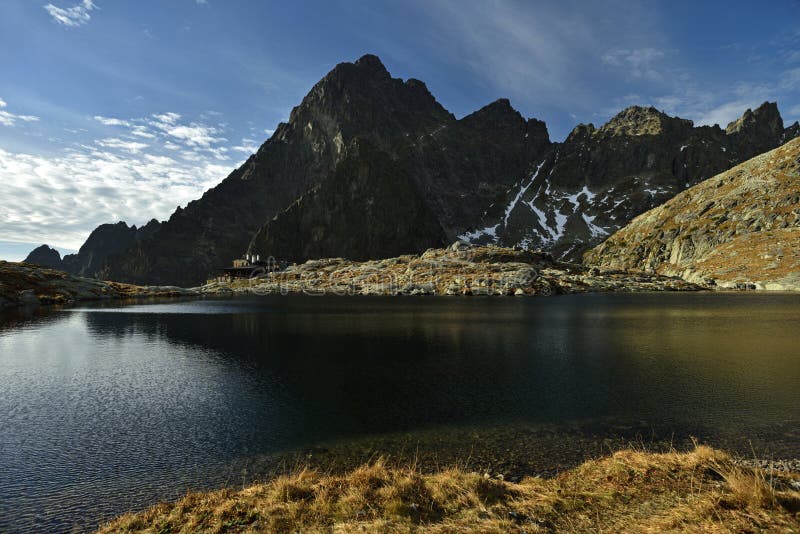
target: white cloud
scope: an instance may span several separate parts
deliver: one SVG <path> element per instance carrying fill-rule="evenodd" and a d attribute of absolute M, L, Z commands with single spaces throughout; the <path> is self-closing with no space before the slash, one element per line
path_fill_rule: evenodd
<path fill-rule="evenodd" d="M 166 219 L 176 207 L 197 198 L 206 190 L 216 184 L 232 170 L 234 162 L 216 163 L 195 152 L 191 161 L 148 152 L 142 148 L 138 154 L 127 152 L 125 147 L 115 148 L 83 146 L 54 157 L 46 157 L 27 153 L 11 152 L 0 148 L 0 198 L 16 200 L 6 203 L 0 213 L 0 241 L 54 243 L 77 249 L 97 225 L 121 220 L 140 225 L 151 218 Z"/>
<path fill-rule="evenodd" d="M 628 75 L 633 78 L 642 78 L 652 80 L 659 80 L 662 76 L 661 69 L 657 64 L 665 55 L 663 51 L 650 47 L 635 49 L 618 49 L 610 50 L 601 56 L 601 60 L 603 63 L 611 66 L 623 68 Z"/>
<path fill-rule="evenodd" d="M 78 248 L 96 225 L 123 220 L 131 224 L 142 224 L 153 218 L 166 219 L 176 207 L 198 198 L 209 188 L 217 184 L 241 162 L 241 151 L 228 145 L 223 134 L 225 127 L 184 119 L 179 113 L 168 112 L 144 117 L 108 117 L 100 115 L 84 118 L 100 125 L 97 129 L 107 132 L 95 138 L 86 138 L 87 130 L 70 129 L 72 134 L 83 139 L 82 144 L 75 144 L 54 156 L 30 152 L 14 152 L 0 147 L 0 198 L 7 199 L 0 213 L 0 241 L 46 243 Z M 239 145 L 256 150 L 256 139 L 244 137 Z M 8 113 L 6 101 L 0 99 L 0 113 Z"/>
<path fill-rule="evenodd" d="M 163 114 L 158 114 L 152 115 L 158 124 L 173 125 L 181 118 L 180 114 L 172 112 L 168 112 Z"/>
<path fill-rule="evenodd" d="M 97 8 L 92 0 L 83 0 L 79 3 L 69 8 L 61 8 L 49 3 L 43 7 L 50 15 L 54 21 L 68 27 L 75 27 L 83 25 L 89 22 L 91 18 L 90 11 Z"/>
<path fill-rule="evenodd" d="M 95 141 L 97 144 L 105 148 L 111 148 L 120 149 L 132 154 L 139 154 L 141 151 L 149 146 L 148 144 L 131 141 L 128 141 L 117 138 L 108 138 Z"/>
<path fill-rule="evenodd" d="M 194 123 L 188 125 L 179 125 L 166 128 L 164 130 L 167 134 L 191 146 L 204 147 L 209 147 L 213 143 L 225 141 L 225 138 L 213 136 L 219 131 L 215 128 Z"/>
<path fill-rule="evenodd" d="M 232 150 L 248 154 L 252 154 L 256 152 L 259 148 L 254 139 L 247 138 L 243 138 L 240 145 L 232 147 Z"/>
<path fill-rule="evenodd" d="M 104 125 L 109 126 L 129 126 L 131 125 L 129 121 L 119 119 L 100 116 L 94 116 L 94 119 Z"/>
<path fill-rule="evenodd" d="M 7 104 L 4 100 L 0 99 L 0 125 L 7 126 L 14 126 L 17 121 L 28 122 L 34 122 L 39 121 L 39 117 L 31 115 L 20 115 L 9 112 L 3 108 L 7 108 Z"/>
<path fill-rule="evenodd" d="M 133 125 L 130 133 L 134 136 L 142 138 L 153 139 L 157 136 L 149 131 L 148 131 L 147 127 L 143 125 Z"/>

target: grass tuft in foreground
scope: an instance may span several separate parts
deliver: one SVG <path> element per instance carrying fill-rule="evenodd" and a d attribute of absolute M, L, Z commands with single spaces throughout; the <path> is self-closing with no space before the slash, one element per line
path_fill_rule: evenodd
<path fill-rule="evenodd" d="M 326 475 L 307 469 L 238 491 L 223 490 L 206 493 L 191 493 L 174 504 L 160 504 L 138 514 L 127 514 L 102 527 L 99 532 L 420 532 L 449 533 L 456 532 L 515 533 L 558 532 L 658 532 L 670 531 L 713 532 L 800 532 L 800 475 L 776 473 L 739 466 L 725 453 L 699 445 L 693 452 L 657 454 L 626 450 L 602 459 L 587 462 L 552 479 L 528 478 L 516 484 L 453 468 L 426 475 L 411 467 L 394 468 L 381 459 L 343 475 Z"/>

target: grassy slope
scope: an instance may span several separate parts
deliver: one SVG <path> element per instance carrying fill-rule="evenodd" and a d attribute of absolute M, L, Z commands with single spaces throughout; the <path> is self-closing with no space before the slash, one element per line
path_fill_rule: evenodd
<path fill-rule="evenodd" d="M 727 454 L 702 446 L 692 452 L 657 454 L 623 450 L 609 457 L 588 462 L 553 479 L 529 478 L 515 484 L 452 468 L 433 474 L 422 474 L 411 468 L 392 468 L 380 460 L 344 475 L 327 475 L 307 469 L 238 491 L 224 490 L 207 493 L 191 493 L 174 504 L 160 504 L 142 513 L 125 515 L 102 527 L 99 532 L 439 532 L 659 532 L 670 531 L 713 532 L 800 532 L 800 492 L 796 491 L 799 475 L 781 475 L 737 466 Z"/>

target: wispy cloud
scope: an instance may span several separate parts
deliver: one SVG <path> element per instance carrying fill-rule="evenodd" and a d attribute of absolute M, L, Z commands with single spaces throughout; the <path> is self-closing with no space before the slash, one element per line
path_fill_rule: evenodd
<path fill-rule="evenodd" d="M 139 154 L 141 151 L 149 146 L 148 144 L 132 141 L 123 140 L 118 138 L 107 138 L 105 139 L 97 140 L 96 143 L 100 146 L 107 148 L 114 148 L 123 150 L 131 154 Z"/>
<path fill-rule="evenodd" d="M 585 102 L 591 108 L 594 94 L 584 82 L 588 75 L 599 70 L 601 64 L 598 43 L 605 43 L 614 50 L 627 51 L 629 60 L 640 61 L 640 69 L 644 74 L 647 62 L 652 62 L 661 44 L 659 32 L 647 7 L 636 3 L 607 0 L 587 3 L 576 0 L 565 0 L 557 3 L 466 0 L 442 0 L 421 4 L 435 25 L 433 34 L 425 37 L 429 48 L 449 62 L 465 63 L 471 67 L 475 75 L 507 95 L 541 106 L 550 105 L 566 108 L 574 106 L 576 102 Z M 636 50 L 644 50 L 644 56 L 638 57 Z"/>
<path fill-rule="evenodd" d="M 609 65 L 622 68 L 627 75 L 633 78 L 643 78 L 651 80 L 659 80 L 662 76 L 661 68 L 658 63 L 665 56 L 664 51 L 649 47 L 635 49 L 618 49 L 610 50 L 601 56 L 602 63 Z"/>
<path fill-rule="evenodd" d="M 181 114 L 174 112 L 156 113 L 146 118 L 121 119 L 113 117 L 93 116 L 94 120 L 105 126 L 120 128 L 125 131 L 124 137 L 131 139 L 135 138 L 152 140 L 162 137 L 165 148 L 172 149 L 186 148 L 203 151 L 218 159 L 224 159 L 228 149 L 219 145 L 227 140 L 222 134 L 224 125 L 214 126 L 195 121 L 184 122 Z M 125 147 L 120 144 L 119 148 L 138 146 L 129 142 Z"/>
<path fill-rule="evenodd" d="M 241 151 L 227 145 L 222 124 L 202 122 L 175 112 L 164 112 L 141 117 L 99 116 L 83 117 L 94 124 L 87 130 L 73 129 L 74 134 L 83 138 L 52 156 L 0 148 L 0 198 L 20 200 L 6 203 L 0 211 L 0 241 L 51 243 L 77 248 L 98 224 L 122 220 L 139 225 L 152 218 L 165 219 L 179 206 L 199 197 L 205 190 L 217 184 L 244 160 Z M 255 139 L 243 138 L 241 144 L 244 148 L 249 143 L 256 144 Z M 94 138 L 83 135 L 96 130 L 101 133 Z M 0 100 L 0 111 L 7 107 L 7 102 Z"/>
<path fill-rule="evenodd" d="M 97 8 L 92 0 L 82 0 L 81 2 L 71 7 L 64 8 L 56 6 L 52 4 L 45 4 L 44 8 L 57 23 L 68 27 L 75 27 L 83 25 L 89 22 L 91 18 L 90 12 Z"/>
<path fill-rule="evenodd" d="M 188 145 L 207 148 L 213 143 L 225 141 L 225 138 L 215 136 L 219 132 L 216 128 L 193 123 L 189 125 L 170 126 L 164 129 L 167 134 L 174 138 L 184 142 Z"/>
<path fill-rule="evenodd" d="M 233 162 L 216 163 L 201 156 L 190 161 L 177 156 L 172 157 L 147 151 L 154 147 L 139 147 L 133 152 L 122 142 L 107 140 L 91 146 L 83 146 L 67 151 L 56 157 L 45 157 L 33 154 L 7 151 L 0 147 L 0 198 L 20 200 L 6 203 L 0 213 L 0 241 L 54 243 L 77 249 L 98 224 L 123 220 L 140 225 L 151 218 L 165 219 L 179 206 L 195 199 L 229 173 Z"/>
<path fill-rule="evenodd" d="M 0 99 L 0 125 L 7 126 L 14 126 L 17 121 L 28 122 L 34 122 L 39 121 L 39 117 L 31 115 L 24 115 L 16 114 L 6 111 L 7 103 L 2 99 Z"/>
<path fill-rule="evenodd" d="M 125 120 L 100 116 L 94 116 L 94 120 L 95 120 L 106 126 L 130 126 L 130 122 Z"/>
<path fill-rule="evenodd" d="M 243 138 L 240 145 L 232 147 L 232 150 L 248 154 L 252 154 L 256 152 L 259 148 L 254 139 L 247 138 Z"/>

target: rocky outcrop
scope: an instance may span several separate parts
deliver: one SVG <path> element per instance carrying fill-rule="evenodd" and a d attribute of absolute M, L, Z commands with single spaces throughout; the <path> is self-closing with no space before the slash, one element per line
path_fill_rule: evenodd
<path fill-rule="evenodd" d="M 605 269 L 626 269 L 681 276 L 685 279 L 728 288 L 752 288 L 780 290 L 800 290 L 800 139 L 795 139 L 782 146 L 752 159 L 687 190 L 662 205 L 639 216 L 585 256 L 585 264 Z"/>
<path fill-rule="evenodd" d="M 308 261 L 277 272 L 264 271 L 249 279 L 215 281 L 200 288 L 201 292 L 208 294 L 252 293 L 256 294 L 289 293 L 348 295 L 436 295 L 493 296 L 551 295 L 572 293 L 626 291 L 697 291 L 703 287 L 675 277 L 617 271 L 603 271 L 557 261 L 546 253 L 487 246 L 474 246 L 458 242 L 446 249 L 430 249 L 420 255 L 405 255 L 388 259 L 358 262 L 338 257 Z"/>
<path fill-rule="evenodd" d="M 669 116 L 655 109 L 635 106 L 622 111 L 599 129 L 590 124 L 577 126 L 562 144 L 554 145 L 549 155 L 539 162 L 529 176 L 510 189 L 502 200 L 489 208 L 480 223 L 460 237 L 476 243 L 495 243 L 547 249 L 563 259 L 579 259 L 583 251 L 597 244 L 641 213 L 664 202 L 684 190 L 755 155 L 779 146 L 785 137 L 782 120 L 775 103 L 765 103 L 754 111 L 748 109 L 740 119 L 729 124 L 725 131 L 718 127 L 694 127 L 691 121 Z"/>
<path fill-rule="evenodd" d="M 45 304 L 69 304 L 81 301 L 152 297 L 169 297 L 199 295 L 199 291 L 175 287 L 138 286 L 111 282 L 106 282 L 91 278 L 77 277 L 62 271 L 44 268 L 33 264 L 0 261 L 0 309 L 19 306 L 37 306 Z"/>
<path fill-rule="evenodd" d="M 35 249 L 28 255 L 24 261 L 26 263 L 38 265 L 43 267 L 57 269 L 61 268 L 62 260 L 60 253 L 56 250 L 44 244 Z"/>

